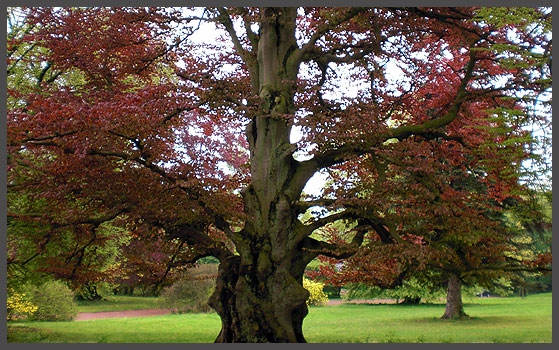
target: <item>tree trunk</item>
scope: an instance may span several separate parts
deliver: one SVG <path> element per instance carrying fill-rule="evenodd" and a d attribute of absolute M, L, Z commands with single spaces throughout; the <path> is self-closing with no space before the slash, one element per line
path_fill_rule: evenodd
<path fill-rule="evenodd" d="M 462 284 L 459 278 L 454 273 L 449 273 L 448 277 L 447 300 L 445 311 L 441 319 L 454 319 L 467 318 L 468 316 L 464 311 L 462 302 L 461 293 L 461 288 Z"/>
<path fill-rule="evenodd" d="M 78 300 L 86 300 L 91 301 L 98 300 L 102 300 L 103 298 L 99 293 L 98 295 L 97 285 L 93 283 L 88 283 L 84 286 L 82 286 L 82 292 L 78 294 Z"/>
<path fill-rule="evenodd" d="M 301 231 L 302 224 L 298 220 L 299 213 L 294 207 L 309 176 L 296 176 L 299 171 L 298 164 L 293 157 L 294 148 L 290 143 L 291 119 L 287 116 L 295 114 L 294 99 L 298 68 L 293 65 L 290 54 L 296 50 L 295 28 L 296 8 L 264 8 L 261 12 L 257 59 L 250 68 L 253 84 L 252 91 L 260 97 L 258 112 L 247 126 L 246 134 L 249 143 L 251 166 L 251 183 L 242 193 L 244 205 L 245 223 L 244 228 L 232 237 L 238 254 L 220 260 L 216 290 L 208 302 L 222 318 L 222 329 L 215 342 L 305 342 L 302 331 L 303 318 L 308 314 L 306 303 L 309 293 L 302 286 L 304 268 L 315 256 L 301 250 L 301 243 L 305 236 Z"/>
<path fill-rule="evenodd" d="M 307 315 L 308 311 L 306 304 L 308 293 L 299 282 L 295 281 L 289 274 L 279 272 L 270 274 L 265 280 L 242 264 L 241 256 L 233 256 L 220 265 L 216 289 L 208 303 L 215 309 L 222 319 L 222 328 L 215 342 L 229 343 L 234 342 L 305 342 L 302 330 L 303 319 Z"/>
<path fill-rule="evenodd" d="M 411 305 L 416 305 L 420 304 L 421 300 L 421 297 L 418 297 L 406 296 L 402 302 L 402 304 Z"/>

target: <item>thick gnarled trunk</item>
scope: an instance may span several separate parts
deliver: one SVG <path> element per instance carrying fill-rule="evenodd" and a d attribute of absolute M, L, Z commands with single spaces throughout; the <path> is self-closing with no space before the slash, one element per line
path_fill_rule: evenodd
<path fill-rule="evenodd" d="M 305 342 L 302 332 L 303 319 L 307 314 L 306 301 L 309 293 L 301 286 L 305 267 L 312 258 L 314 254 L 302 251 L 300 245 L 304 237 L 299 230 L 302 225 L 297 220 L 297 213 L 291 206 L 293 199 L 289 195 L 292 186 L 289 182 L 290 177 L 281 171 L 276 171 L 265 176 L 259 173 L 260 181 L 253 182 L 243 194 L 246 219 L 244 228 L 237 234 L 235 242 L 238 254 L 221 261 L 218 276 L 216 289 L 209 303 L 216 310 L 222 319 L 222 329 L 216 341 L 221 342 Z M 288 172 L 290 167 L 290 155 L 277 156 L 272 160 L 279 163 L 284 162 L 282 170 Z M 272 125 L 267 130 L 275 130 Z M 271 118 L 268 123 L 273 124 Z"/>
<path fill-rule="evenodd" d="M 222 328 L 215 342 L 272 342 L 276 343 L 285 342 L 305 342 L 302 331 L 303 320 L 307 313 L 306 301 L 308 293 L 290 274 L 286 274 L 279 271 L 268 275 L 266 280 L 253 271 L 247 266 L 243 266 L 241 256 L 233 256 L 220 265 L 216 289 L 209 302 L 221 317 L 222 323 Z"/>
<path fill-rule="evenodd" d="M 462 283 L 458 277 L 454 273 L 449 273 L 448 276 L 447 295 L 447 299 L 445 311 L 441 319 L 454 319 L 467 318 L 468 316 L 464 311 L 462 302 L 461 291 Z"/>

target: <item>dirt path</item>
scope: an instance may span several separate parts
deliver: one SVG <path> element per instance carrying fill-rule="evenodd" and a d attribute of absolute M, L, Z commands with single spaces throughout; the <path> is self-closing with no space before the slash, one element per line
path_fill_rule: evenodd
<path fill-rule="evenodd" d="M 143 310 L 112 311 L 108 312 L 91 312 L 79 313 L 74 320 L 77 321 L 90 320 L 97 319 L 120 318 L 143 317 L 166 315 L 171 313 L 168 309 L 145 309 Z M 342 299 L 336 299 L 332 300 L 329 300 L 328 305 L 338 305 L 343 303 L 364 304 L 362 303 L 373 304 L 384 304 L 395 303 L 395 300 L 386 299 L 378 300 L 358 300 L 346 301 Z"/>

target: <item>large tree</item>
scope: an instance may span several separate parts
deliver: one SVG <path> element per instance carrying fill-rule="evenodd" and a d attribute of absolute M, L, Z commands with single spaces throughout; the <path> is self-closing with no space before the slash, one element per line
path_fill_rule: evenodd
<path fill-rule="evenodd" d="M 401 175 L 390 170 L 402 162 L 416 164 L 421 169 L 445 149 L 453 160 L 453 145 L 478 145 L 499 121 L 495 114 L 507 114 L 516 119 L 510 132 L 521 135 L 530 115 L 519 111 L 549 85 L 551 42 L 536 22 L 533 27 L 508 26 L 477 20 L 475 8 L 214 8 L 182 10 L 154 8 L 31 8 L 27 22 L 33 29 L 9 43 L 9 52 L 28 46 L 45 48 L 35 54 L 10 55 L 7 66 L 24 63 L 41 69 L 36 85 L 22 91 L 15 86 L 8 91 L 14 102 L 8 112 L 8 188 L 50 203 L 37 219 L 50 222 L 49 237 L 57 234 L 59 227 L 77 226 L 96 237 L 100 223 L 115 219 L 134 228 L 184 242 L 189 246 L 192 260 L 211 255 L 220 260 L 216 289 L 209 302 L 223 320 L 217 342 L 305 342 L 301 326 L 308 311 L 302 280 L 306 265 L 319 255 L 342 258 L 356 254 L 368 232 L 388 241 L 396 239 L 397 230 L 387 230 L 383 209 L 385 178 Z M 337 220 L 354 221 L 353 235 L 347 241 L 327 242 L 310 236 L 318 229 Z M 351 172 L 366 168 L 379 195 L 369 194 L 366 209 L 356 204 Z M 316 197 L 302 195 L 308 181 L 318 172 L 329 173 L 336 186 Z M 197 28 L 204 30 L 213 23 L 225 34 L 209 43 L 195 40 Z M 321 206 L 325 214 L 303 222 L 299 219 L 309 208 Z M 499 167 L 499 149 L 487 161 Z M 430 152 L 430 141 L 437 141 L 439 152 Z M 546 11 L 538 11 L 538 21 L 552 15 Z M 301 138 L 291 139 L 295 129 Z"/>

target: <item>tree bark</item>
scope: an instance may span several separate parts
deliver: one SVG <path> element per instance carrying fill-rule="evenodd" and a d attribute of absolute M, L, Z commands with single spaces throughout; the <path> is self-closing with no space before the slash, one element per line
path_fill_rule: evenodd
<path fill-rule="evenodd" d="M 458 277 L 454 273 L 449 273 L 448 276 L 447 299 L 445 311 L 441 319 L 457 319 L 470 317 L 464 312 L 463 305 L 461 295 L 461 291 L 462 283 Z"/>
<path fill-rule="evenodd" d="M 265 278 L 242 263 L 243 259 L 239 256 L 233 256 L 220 265 L 216 289 L 209 301 L 210 306 L 216 310 L 222 321 L 222 328 L 215 342 L 223 343 L 242 342 L 271 342 L 275 343 L 290 342 L 306 342 L 302 332 L 303 319 L 307 315 L 308 311 L 306 304 L 308 293 L 289 273 L 281 272 L 271 273 Z"/>

